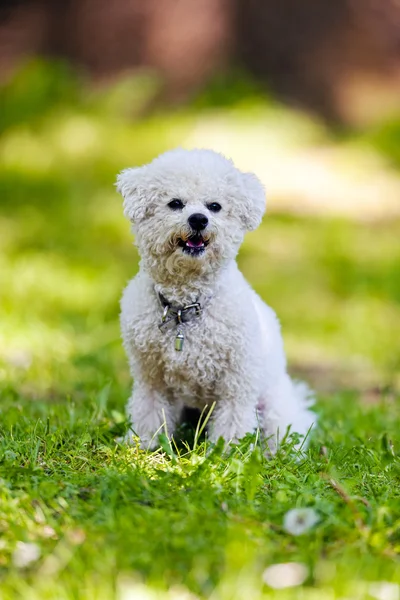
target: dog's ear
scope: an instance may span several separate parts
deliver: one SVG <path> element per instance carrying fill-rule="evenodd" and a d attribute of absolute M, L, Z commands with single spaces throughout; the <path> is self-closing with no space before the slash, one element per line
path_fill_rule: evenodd
<path fill-rule="evenodd" d="M 143 183 L 144 167 L 137 167 L 123 170 L 117 177 L 116 187 L 118 192 L 122 195 L 124 200 L 123 204 L 124 214 L 131 222 L 137 222 L 146 216 L 148 205 L 148 200 Z"/>
<path fill-rule="evenodd" d="M 244 223 L 247 230 L 251 231 L 255 229 L 260 225 L 266 206 L 266 196 L 264 187 L 258 177 L 252 173 L 241 173 L 241 180 L 243 192 L 245 209 L 243 216 Z"/>

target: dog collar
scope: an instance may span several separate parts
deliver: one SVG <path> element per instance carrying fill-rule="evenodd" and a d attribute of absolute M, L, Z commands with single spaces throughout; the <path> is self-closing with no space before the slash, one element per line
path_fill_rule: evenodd
<path fill-rule="evenodd" d="M 174 327 L 178 327 L 175 339 L 175 350 L 179 351 L 183 351 L 184 335 L 182 325 L 200 316 L 202 311 L 201 302 L 197 302 L 186 305 L 178 305 L 170 303 L 168 301 L 161 293 L 157 293 L 158 299 L 163 310 L 161 323 L 158 324 L 159 329 L 163 332 L 173 328 Z"/>

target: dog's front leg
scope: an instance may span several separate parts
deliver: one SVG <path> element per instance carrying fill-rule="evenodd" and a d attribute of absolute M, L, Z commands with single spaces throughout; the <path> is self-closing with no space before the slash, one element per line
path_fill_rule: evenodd
<path fill-rule="evenodd" d="M 249 390 L 237 390 L 239 394 L 227 394 L 222 398 L 218 399 L 212 415 L 209 430 L 209 437 L 210 441 L 216 443 L 221 436 L 227 443 L 234 443 L 241 439 L 248 433 L 253 433 L 257 427 L 256 398 Z"/>
<path fill-rule="evenodd" d="M 180 413 L 180 408 L 169 402 L 160 392 L 141 382 L 136 381 L 134 385 L 132 395 L 129 400 L 127 408 L 127 412 L 132 424 L 132 428 L 134 432 L 140 439 L 140 444 L 143 449 L 152 449 L 158 446 L 158 435 L 165 432 L 169 437 L 174 432 Z M 127 440 L 132 443 L 133 439 L 132 432 L 129 432 Z"/>

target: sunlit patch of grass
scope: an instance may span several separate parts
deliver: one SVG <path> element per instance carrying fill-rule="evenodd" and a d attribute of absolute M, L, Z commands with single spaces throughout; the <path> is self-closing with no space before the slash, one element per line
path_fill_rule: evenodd
<path fill-rule="evenodd" d="M 319 406 L 321 425 L 313 437 L 311 447 L 300 459 L 287 453 L 288 447 L 268 461 L 252 436 L 225 454 L 221 445 L 210 449 L 202 440 L 195 449 L 165 445 L 165 452 L 150 453 L 115 443 L 114 439 L 126 426 L 108 385 L 93 393 L 58 403 L 29 402 L 8 392 L 1 404 L 0 449 L 2 552 L 2 597 L 43 594 L 46 598 L 60 591 L 62 598 L 104 597 L 93 593 L 102 581 L 109 598 L 125 598 L 126 589 L 152 597 L 152 589 L 160 589 L 158 598 L 179 597 L 176 587 L 183 586 L 198 598 L 240 598 L 246 589 L 255 598 L 269 597 L 274 593 L 263 574 L 270 565 L 295 562 L 306 566 L 307 579 L 292 583 L 279 597 L 312 599 L 318 597 L 342 598 L 344 593 L 365 593 L 377 582 L 397 583 L 400 575 L 396 555 L 398 548 L 399 501 L 397 452 L 400 411 L 383 397 L 377 406 L 363 408 L 362 419 L 356 395 L 340 394 Z M 289 509 L 309 507 L 318 514 L 318 522 L 299 536 L 285 530 L 284 518 Z M 17 542 L 34 544 L 40 549 L 39 558 L 25 568 L 16 566 L 13 558 Z"/>

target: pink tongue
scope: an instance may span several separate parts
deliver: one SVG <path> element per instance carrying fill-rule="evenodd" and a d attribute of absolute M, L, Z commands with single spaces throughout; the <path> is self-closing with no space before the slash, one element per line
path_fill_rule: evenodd
<path fill-rule="evenodd" d="M 204 243 L 200 238 L 198 241 L 195 241 L 188 239 L 186 243 L 188 247 L 196 248 L 201 247 L 205 244 Z"/>

